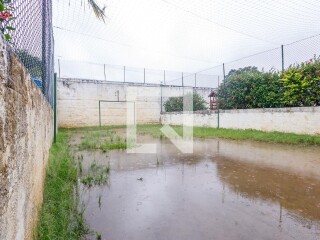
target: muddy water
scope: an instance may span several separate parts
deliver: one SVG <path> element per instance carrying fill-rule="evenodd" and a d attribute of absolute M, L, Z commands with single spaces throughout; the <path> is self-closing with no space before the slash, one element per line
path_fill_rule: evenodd
<path fill-rule="evenodd" d="M 109 181 L 105 186 L 96 186 L 89 189 L 82 185 L 81 198 L 86 207 L 85 218 L 91 229 L 102 234 L 102 239 L 115 240 L 135 240 L 172 239 L 176 240 L 215 239 L 283 239 L 320 239 L 320 149 L 311 147 L 302 147 L 221 140 L 195 140 L 195 154 L 181 154 L 168 140 L 156 139 L 146 136 L 139 136 L 139 142 L 157 143 L 158 154 L 128 154 L 124 151 L 117 150 L 106 153 L 98 151 L 77 151 L 77 155 L 84 155 L 83 165 L 84 171 L 94 161 L 103 164 L 111 163 L 111 171 Z M 88 238 L 95 239 L 95 235 L 91 234 Z M 76 143 L 78 135 L 71 140 Z"/>

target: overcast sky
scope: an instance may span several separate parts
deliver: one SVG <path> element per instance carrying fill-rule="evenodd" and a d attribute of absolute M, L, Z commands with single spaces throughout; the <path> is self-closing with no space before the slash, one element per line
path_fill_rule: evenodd
<path fill-rule="evenodd" d="M 229 0 L 130 0 L 99 0 L 99 4 L 106 5 L 107 18 L 105 23 L 98 21 L 87 5 L 87 0 L 53 0 L 55 51 L 56 58 L 60 58 L 62 63 L 68 60 L 117 65 L 121 65 L 178 71 L 195 72 L 259 52 L 280 47 L 282 43 L 286 44 L 315 35 L 320 34 L 320 0 L 239 0 L 235 1 Z M 298 44 L 293 47 L 288 46 L 286 54 L 288 61 L 301 61 L 296 57 L 297 53 L 307 51 L 302 58 L 309 57 L 308 55 L 319 54 L 320 41 L 317 37 L 304 44 Z M 256 57 L 245 63 L 260 62 L 269 66 L 279 64 L 281 54 L 280 49 L 276 49 L 263 57 Z"/>

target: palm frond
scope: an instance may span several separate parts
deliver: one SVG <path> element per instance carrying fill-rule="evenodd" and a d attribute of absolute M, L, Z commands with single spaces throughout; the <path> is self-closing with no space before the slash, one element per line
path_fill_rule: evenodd
<path fill-rule="evenodd" d="M 105 21 L 105 7 L 101 7 L 97 4 L 95 0 L 88 0 L 88 4 L 91 6 L 94 13 L 99 20 Z"/>

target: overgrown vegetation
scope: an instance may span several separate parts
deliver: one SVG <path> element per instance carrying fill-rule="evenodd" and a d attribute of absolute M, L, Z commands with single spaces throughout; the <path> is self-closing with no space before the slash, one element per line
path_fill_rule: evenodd
<path fill-rule="evenodd" d="M 320 136 L 309 135 L 295 134 L 291 133 L 271 132 L 266 132 L 255 130 L 243 130 L 225 129 L 221 129 L 202 127 L 194 127 L 193 130 L 194 137 L 199 138 L 218 138 L 236 140 L 250 140 L 262 142 L 277 143 L 293 144 L 308 145 L 320 145 Z M 144 134 L 149 134 L 155 137 L 166 137 L 160 130 L 163 125 L 138 125 L 138 132 Z M 183 130 L 183 126 L 172 126 L 177 133 L 182 136 Z"/>
<path fill-rule="evenodd" d="M 107 183 L 110 171 L 110 163 L 109 161 L 107 166 L 100 165 L 94 161 L 89 168 L 88 172 L 87 173 L 84 177 L 81 178 L 81 184 L 82 182 L 85 186 L 90 187 L 97 185 L 102 185 Z"/>
<path fill-rule="evenodd" d="M 306 62 L 291 66 L 282 73 L 272 70 L 268 72 L 259 71 L 256 67 L 251 67 L 241 68 L 237 70 L 231 70 L 226 77 L 226 81 L 219 86 L 218 95 L 221 109 L 237 109 L 289 107 L 316 106 L 320 106 L 320 57 L 315 57 Z"/>
<path fill-rule="evenodd" d="M 280 81 L 282 85 L 283 89 L 283 94 L 282 101 L 285 106 L 319 106 L 320 104 L 320 56 L 317 58 L 315 57 L 304 63 L 294 66 L 292 66 L 281 75 Z"/>
<path fill-rule="evenodd" d="M 35 239 L 43 240 L 46 239 L 81 239 L 88 231 L 84 221 L 83 212 L 80 208 L 77 191 L 77 183 L 78 175 L 77 166 L 70 154 L 68 133 L 64 130 L 59 130 L 59 133 L 57 137 L 57 143 L 51 147 L 44 188 L 44 197 L 37 229 L 35 235 Z"/>
<path fill-rule="evenodd" d="M 86 131 L 82 140 L 79 146 L 80 150 L 89 149 L 99 149 L 104 151 L 116 149 L 125 149 L 129 147 L 130 147 L 125 138 L 122 138 L 113 131 L 109 130 L 110 129 L 104 130 L 99 128 L 94 129 L 96 130 L 92 129 L 91 131 Z"/>
<path fill-rule="evenodd" d="M 193 111 L 206 110 L 207 108 L 207 103 L 203 98 L 202 96 L 197 93 L 189 93 L 184 96 L 176 97 L 170 97 L 166 102 L 165 100 L 164 107 L 166 112 L 172 112 L 189 111 Z"/>
<path fill-rule="evenodd" d="M 231 70 L 227 76 L 225 84 L 221 84 L 218 94 L 220 101 L 220 109 L 233 109 L 262 108 L 281 107 L 281 102 L 282 92 L 281 85 L 279 79 L 279 73 L 270 71 L 266 73 L 260 71 L 255 67 L 248 67 L 236 70 Z"/>
<path fill-rule="evenodd" d="M 201 138 L 217 138 L 237 140 L 251 140 L 263 142 L 280 143 L 292 144 L 313 145 L 320 145 L 320 136 L 316 135 L 298 134 L 291 133 L 273 132 L 267 132 L 256 130 L 251 130 L 221 129 L 205 127 L 194 127 L 193 131 L 194 137 Z M 138 125 L 137 127 L 138 133 L 145 134 L 149 134 L 155 137 L 165 137 L 163 133 L 159 129 L 164 125 L 156 124 L 147 124 L 143 125 Z M 125 126 L 106 126 L 102 127 L 88 127 L 80 128 L 80 131 L 86 130 L 87 131 L 97 131 L 100 129 L 106 131 L 117 128 L 125 128 Z M 182 126 L 172 126 L 181 136 L 183 129 Z M 68 131 L 79 131 L 79 129 L 72 129 Z"/>
<path fill-rule="evenodd" d="M 82 177 L 82 165 L 83 155 L 78 156 L 78 164 L 70 154 L 69 141 L 68 133 L 75 131 L 60 129 L 57 139 L 57 143 L 51 147 L 49 161 L 46 174 L 43 203 L 40 214 L 37 230 L 35 233 L 35 239 L 82 239 L 89 231 L 84 220 L 83 211 L 79 205 L 79 198 L 77 188 L 77 182 L 79 178 L 85 186 L 90 187 L 96 185 L 106 184 L 108 180 L 110 172 L 110 162 L 105 165 L 100 165 L 93 160 L 86 173 Z M 198 127 L 194 127 L 194 137 L 201 138 L 220 138 L 238 140 L 251 140 L 264 142 L 294 144 L 309 145 L 315 145 L 320 146 L 320 136 L 305 135 L 301 135 L 289 133 L 271 132 L 266 132 L 254 130 L 243 130 L 221 129 Z M 100 139 L 103 143 L 107 139 L 111 140 L 111 136 L 115 137 L 115 133 L 109 130 L 113 127 L 99 128 L 101 127 L 92 127 L 86 132 L 84 140 Z M 149 134 L 155 137 L 165 137 L 161 131 L 162 125 L 138 125 L 138 133 Z M 174 130 L 181 136 L 183 132 L 183 126 L 173 126 Z M 98 203 L 101 208 L 101 195 L 99 195 Z M 102 235 L 97 233 L 96 237 L 98 238 Z M 157 165 L 161 164 L 158 157 Z M 137 180 L 143 181 L 143 177 Z M 83 128 L 79 130 L 83 133 Z"/>

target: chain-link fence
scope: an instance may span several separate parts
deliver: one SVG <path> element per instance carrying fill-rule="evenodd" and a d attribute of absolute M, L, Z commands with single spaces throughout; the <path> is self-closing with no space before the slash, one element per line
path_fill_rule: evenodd
<path fill-rule="evenodd" d="M 105 64 L 101 64 L 59 59 L 56 62 L 60 78 L 67 78 L 86 79 L 119 82 L 148 83 L 146 84 L 160 84 L 170 86 L 200 87 L 209 88 L 216 88 L 222 83 L 231 70 L 249 67 L 255 67 L 260 71 L 264 72 L 273 71 L 282 71 L 291 65 L 300 63 L 308 60 L 316 55 L 320 55 L 320 35 L 306 39 L 277 47 L 270 50 L 255 54 L 236 60 L 227 62 L 214 67 L 193 73 L 162 70 L 156 70 L 144 68 L 138 68 Z"/>
<path fill-rule="evenodd" d="M 33 81 L 42 89 L 43 93 L 50 104 L 53 105 L 53 88 L 54 66 L 54 51 L 52 21 L 52 0 L 16 0 L 12 2 L 12 16 L 15 18 L 10 22 L 10 26 L 15 30 L 10 31 L 11 38 L 10 41 L 13 48 L 19 58 L 28 70 Z"/>
<path fill-rule="evenodd" d="M 97 80 L 114 82 L 118 82 L 154 84 L 172 86 L 196 87 L 199 88 L 213 88 L 217 87 L 217 82 L 218 76 L 211 73 L 212 72 L 194 73 L 182 72 L 163 70 L 157 70 L 153 69 L 114 65 L 83 62 L 72 60 L 66 60 L 58 59 L 56 62 L 56 69 L 58 69 L 58 74 L 59 78 L 67 78 L 80 79 Z"/>
<path fill-rule="evenodd" d="M 224 71 L 224 75 L 228 75 L 228 73 L 232 70 L 248 67 L 256 67 L 260 71 L 267 72 L 272 70 L 273 71 L 280 72 L 287 69 L 291 66 L 303 63 L 308 61 L 316 56 L 320 56 L 320 35 L 312 36 L 312 37 L 291 43 L 280 46 L 277 48 L 266 51 L 248 56 L 234 61 L 228 62 L 220 66 L 221 71 L 225 70 Z"/>
<path fill-rule="evenodd" d="M 288 44 L 279 46 L 280 47 L 271 50 L 256 54 L 223 64 L 222 67 L 224 74 L 222 84 L 219 93 L 219 104 L 222 109 L 249 108 L 270 108 L 293 107 L 303 107 L 320 106 L 320 35 L 317 35 Z"/>

